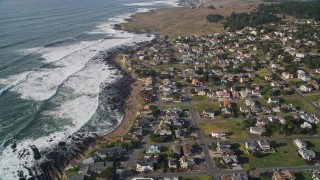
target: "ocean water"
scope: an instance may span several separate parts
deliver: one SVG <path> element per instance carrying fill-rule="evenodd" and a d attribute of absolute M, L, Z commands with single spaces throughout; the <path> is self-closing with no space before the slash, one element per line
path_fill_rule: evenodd
<path fill-rule="evenodd" d="M 17 171 L 28 174 L 27 168 L 35 165 L 36 163 L 31 154 L 23 154 L 22 150 L 34 145 L 41 151 L 56 147 L 58 142 L 63 141 L 69 136 L 78 131 L 91 133 L 106 134 L 116 127 L 121 120 L 122 114 L 116 111 L 107 110 L 103 113 L 97 113 L 99 102 L 102 98 L 102 88 L 114 82 L 122 76 L 117 70 L 111 69 L 109 65 L 101 62 L 101 53 L 121 45 L 132 45 L 137 42 L 152 40 L 145 34 L 138 35 L 113 29 L 114 24 L 122 22 L 136 12 L 143 12 L 153 8 L 162 8 L 176 6 L 176 2 L 168 1 L 136 0 L 0 0 L 0 179 L 18 179 Z M 15 152 L 11 147 L 13 143 L 17 146 Z"/>

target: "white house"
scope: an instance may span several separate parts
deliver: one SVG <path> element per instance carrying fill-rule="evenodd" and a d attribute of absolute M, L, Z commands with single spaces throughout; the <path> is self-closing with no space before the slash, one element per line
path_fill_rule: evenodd
<path fill-rule="evenodd" d="M 203 116 L 208 117 L 212 119 L 216 118 L 215 117 L 215 113 L 213 109 L 211 108 L 207 108 L 209 109 L 205 109 L 202 113 Z"/>
<path fill-rule="evenodd" d="M 266 128 L 261 126 L 253 126 L 255 127 L 250 127 L 250 133 L 253 134 L 260 135 L 266 132 Z"/>
<path fill-rule="evenodd" d="M 159 146 L 155 145 L 152 145 L 147 149 L 146 154 L 153 154 L 160 153 L 161 152 Z"/>
<path fill-rule="evenodd" d="M 311 129 L 312 127 L 312 125 L 310 123 L 306 122 L 303 123 L 303 125 L 302 123 L 300 127 L 304 129 L 306 128 Z"/>
<path fill-rule="evenodd" d="M 188 168 L 194 165 L 195 163 L 193 158 L 188 156 L 182 156 L 179 160 L 181 168 Z"/>
<path fill-rule="evenodd" d="M 294 142 L 296 146 L 300 149 L 305 149 L 307 146 L 305 142 L 300 139 L 295 139 Z"/>
<path fill-rule="evenodd" d="M 269 142 L 266 140 L 261 140 L 257 142 L 259 143 L 258 144 L 261 150 L 266 151 L 270 150 L 271 148 Z"/>
<path fill-rule="evenodd" d="M 136 168 L 136 169 L 138 172 L 153 171 L 154 169 L 154 168 L 153 164 L 147 161 L 148 160 L 144 160 L 139 162 L 138 161 Z"/>
<path fill-rule="evenodd" d="M 314 89 L 310 86 L 308 85 L 301 85 L 299 88 L 300 91 L 305 92 L 310 92 Z"/>
<path fill-rule="evenodd" d="M 213 136 L 211 137 L 218 138 L 225 137 L 226 135 L 224 131 L 220 130 L 212 130 L 211 135 Z"/>
<path fill-rule="evenodd" d="M 301 156 L 303 159 L 310 160 L 316 157 L 315 152 L 311 150 L 301 149 L 299 150 L 298 151 L 298 152 Z"/>
<path fill-rule="evenodd" d="M 279 99 L 274 97 L 269 97 L 267 102 L 270 104 L 271 103 L 279 103 Z"/>

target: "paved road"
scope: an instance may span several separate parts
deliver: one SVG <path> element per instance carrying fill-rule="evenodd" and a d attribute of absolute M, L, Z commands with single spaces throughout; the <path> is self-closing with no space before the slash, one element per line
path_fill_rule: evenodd
<path fill-rule="evenodd" d="M 211 176 L 215 179 L 219 179 L 219 176 L 216 170 L 216 168 L 212 160 L 211 154 L 207 144 L 206 145 L 205 140 L 206 140 L 202 132 L 199 127 L 198 121 L 196 117 L 196 113 L 193 107 L 193 102 L 189 100 L 188 103 L 189 107 L 189 111 L 191 118 L 191 122 L 194 127 L 197 127 L 196 132 L 197 136 L 198 134 L 198 138 L 197 140 L 201 146 L 204 153 L 209 172 Z M 189 91 L 189 87 L 187 86 L 184 87 L 187 99 L 190 99 Z M 184 85 L 186 85 L 186 81 L 185 80 L 186 76 L 184 71 L 182 71 L 183 86 Z M 181 71 L 183 69 L 181 64 L 180 63 L 180 67 Z"/>
<path fill-rule="evenodd" d="M 294 89 L 296 94 L 307 102 L 309 103 L 307 104 L 309 104 L 316 109 L 319 114 L 320 112 L 320 108 L 317 106 L 311 101 L 307 98 L 299 91 L 294 87 L 292 87 L 292 86 L 287 80 L 282 78 L 282 80 L 286 82 L 288 85 L 289 83 L 290 88 Z M 274 73 L 268 66 L 265 66 L 265 67 L 269 72 Z"/>

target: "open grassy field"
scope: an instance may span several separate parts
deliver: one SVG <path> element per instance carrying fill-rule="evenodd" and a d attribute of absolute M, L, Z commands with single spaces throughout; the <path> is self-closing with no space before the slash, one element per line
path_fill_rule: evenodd
<path fill-rule="evenodd" d="M 308 148 L 318 153 L 319 155 L 320 153 L 320 139 L 311 139 L 309 140 L 305 140 L 308 146 Z"/>
<path fill-rule="evenodd" d="M 317 110 L 306 101 L 300 97 L 296 95 L 288 97 L 286 97 L 282 98 L 288 103 L 290 103 L 300 108 L 300 110 L 312 113 L 316 111 Z"/>
<path fill-rule="evenodd" d="M 305 96 L 313 102 L 316 103 L 318 103 L 320 99 L 320 94 L 309 94 L 311 95 L 307 95 Z"/>
<path fill-rule="evenodd" d="M 220 122 L 222 121 L 216 122 L 202 122 L 200 123 L 200 127 L 204 134 L 208 136 L 211 136 L 211 131 L 214 130 L 222 130 L 228 133 L 228 135 L 227 133 L 229 139 L 244 139 L 249 138 L 249 136 L 248 132 L 247 132 L 241 128 L 242 120 L 238 120 L 236 121 L 226 121 Z"/>
<path fill-rule="evenodd" d="M 208 102 L 209 100 L 210 99 L 206 96 L 202 96 L 196 95 L 191 97 L 192 101 L 204 102 Z"/>
<path fill-rule="evenodd" d="M 196 35 L 211 34 L 223 31 L 223 27 L 221 23 L 211 23 L 206 20 L 206 16 L 212 13 L 216 13 L 212 10 L 207 8 L 196 8 L 192 9 L 188 8 L 170 8 L 168 9 L 154 10 L 154 11 L 143 13 L 139 13 L 133 16 L 133 17 L 129 22 L 122 25 L 123 28 L 130 31 L 157 32 L 164 35 L 168 35 L 174 37 L 181 35 Z"/>
<path fill-rule="evenodd" d="M 267 76 L 271 76 L 273 74 L 266 69 L 267 68 L 263 68 L 258 71 L 255 71 L 257 72 L 255 73 L 261 77 Z"/>
<path fill-rule="evenodd" d="M 123 29 L 134 31 L 151 32 L 155 32 L 173 37 L 187 35 L 204 35 L 218 33 L 224 31 L 222 23 L 211 23 L 206 20 L 206 16 L 210 14 L 220 14 L 224 16 L 228 16 L 233 12 L 249 12 L 255 9 L 261 2 L 260 0 L 212 0 L 205 5 L 205 7 L 195 8 L 182 8 L 182 7 L 154 10 L 150 12 L 147 12 L 135 14 L 129 22 L 121 25 Z M 210 5 L 214 5 L 215 9 L 206 8 Z"/>
<path fill-rule="evenodd" d="M 181 108 L 181 109 L 186 111 L 189 110 L 189 106 L 187 105 L 181 105 L 177 106 L 162 106 L 162 110 L 164 110 L 164 111 L 170 108 Z"/>
<path fill-rule="evenodd" d="M 278 141 L 278 147 L 275 148 L 276 152 L 277 153 L 274 153 L 268 154 L 261 158 L 258 158 L 254 157 L 246 152 L 243 144 L 241 144 L 240 151 L 240 157 L 239 159 L 241 163 L 242 163 L 244 168 L 259 168 L 276 167 L 295 166 L 304 165 L 306 164 L 304 160 L 297 155 L 297 152 L 298 148 L 294 145 L 292 141 Z"/>
<path fill-rule="evenodd" d="M 204 112 L 202 111 L 208 108 L 213 108 L 214 111 L 216 111 L 220 109 L 220 104 L 218 103 L 213 103 L 211 104 L 196 104 L 194 105 L 195 111 L 199 113 Z"/>

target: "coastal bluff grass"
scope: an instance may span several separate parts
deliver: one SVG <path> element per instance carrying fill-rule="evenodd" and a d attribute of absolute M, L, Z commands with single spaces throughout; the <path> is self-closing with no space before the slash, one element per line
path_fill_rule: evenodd
<path fill-rule="evenodd" d="M 209 15 L 216 14 L 220 15 L 223 17 L 229 16 L 234 12 L 238 13 L 245 12 L 250 12 L 257 8 L 262 1 L 258 0 L 227 0 L 223 1 L 219 0 L 212 0 L 205 3 L 203 7 L 193 8 L 180 7 L 154 10 L 147 12 L 138 13 L 132 16 L 128 23 L 121 24 L 121 28 L 125 30 L 137 32 L 160 33 L 158 34 L 167 35 L 173 37 L 191 35 L 205 35 L 225 32 L 222 22 L 209 22 L 206 17 Z M 210 6 L 216 7 L 213 9 L 208 7 Z"/>

